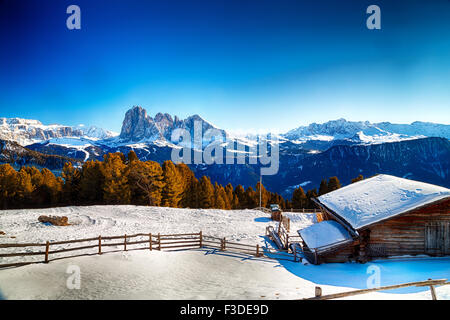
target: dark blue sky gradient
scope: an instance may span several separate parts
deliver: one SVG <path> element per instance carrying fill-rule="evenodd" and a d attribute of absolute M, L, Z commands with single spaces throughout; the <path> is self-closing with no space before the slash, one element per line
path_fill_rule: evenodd
<path fill-rule="evenodd" d="M 125 111 L 133 105 L 142 105 L 152 115 L 160 111 L 183 117 L 197 113 L 221 128 L 239 130 L 257 129 L 283 131 L 311 122 L 321 122 L 342 117 L 353 120 L 387 121 L 405 123 L 417 120 L 450 123 L 450 1 L 348 1 L 184 0 L 111 0 L 107 1 L 93 0 L 0 0 L 0 116 L 38 119 L 45 123 L 94 124 L 119 132 Z M 366 9 L 371 3 L 381 6 L 382 30 L 371 31 L 366 28 Z M 66 7 L 75 3 L 81 7 L 82 29 L 73 31 L 66 29 Z"/>

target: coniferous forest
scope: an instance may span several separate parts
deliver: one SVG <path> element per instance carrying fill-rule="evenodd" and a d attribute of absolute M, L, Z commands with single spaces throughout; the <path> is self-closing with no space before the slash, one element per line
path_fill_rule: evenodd
<path fill-rule="evenodd" d="M 23 167 L 17 171 L 8 164 L 0 165 L 0 209 L 35 208 L 77 205 L 125 204 L 189 208 L 200 208 L 235 209 L 254 208 L 259 206 L 259 192 L 261 187 L 261 205 L 266 208 L 271 204 L 279 204 L 282 209 L 299 208 L 314 208 L 314 204 L 311 199 L 340 187 L 340 183 L 337 177 L 322 180 L 319 191 L 312 189 L 305 192 L 300 186 L 295 189 L 291 200 L 285 199 L 279 194 L 268 191 L 258 182 L 255 187 L 249 186 L 245 188 L 241 185 L 233 186 L 229 184 L 224 186 L 212 181 L 206 176 L 197 179 L 189 167 L 184 163 L 176 164 L 169 160 L 161 165 L 153 161 L 140 161 L 133 150 L 126 156 L 121 153 L 112 153 L 105 155 L 103 161 L 86 161 L 81 168 L 76 168 L 69 162 L 65 163 L 61 176 L 57 177 L 49 170 L 45 168 L 40 170 L 34 167 Z"/>

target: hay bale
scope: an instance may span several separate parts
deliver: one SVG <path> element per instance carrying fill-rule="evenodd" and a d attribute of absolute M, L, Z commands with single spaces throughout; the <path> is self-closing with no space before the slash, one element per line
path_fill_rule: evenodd
<path fill-rule="evenodd" d="M 43 216 L 39 216 L 38 221 L 44 223 L 49 223 L 56 226 L 69 226 L 68 219 L 66 216 L 57 217 L 59 216 L 49 216 L 41 215 Z"/>

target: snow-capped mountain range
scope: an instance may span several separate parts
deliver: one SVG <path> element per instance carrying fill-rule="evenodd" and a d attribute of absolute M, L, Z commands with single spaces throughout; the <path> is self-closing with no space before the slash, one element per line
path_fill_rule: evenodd
<path fill-rule="evenodd" d="M 188 130 L 193 137 L 194 121 L 201 122 L 203 133 L 211 128 L 218 129 L 225 135 L 226 131 L 219 129 L 199 116 L 194 115 L 182 120 L 165 113 L 157 113 L 153 119 L 143 107 L 135 106 L 126 112 L 120 134 L 94 126 L 68 126 L 56 124 L 46 125 L 37 120 L 33 120 L 17 118 L 0 118 L 0 139 L 14 141 L 24 146 L 33 144 L 50 142 L 54 144 L 70 145 L 72 137 L 74 146 L 90 144 L 105 144 L 109 146 L 122 145 L 128 145 L 140 143 L 171 143 L 171 136 L 174 129 L 180 128 Z M 343 119 L 329 121 L 321 124 L 313 123 L 307 126 L 301 126 L 278 136 L 281 142 L 289 141 L 295 144 L 302 144 L 315 141 L 329 143 L 336 141 L 346 141 L 350 143 L 368 144 L 390 142 L 430 137 L 442 137 L 450 140 L 450 125 L 416 121 L 410 124 L 394 124 L 389 122 L 373 123 L 366 121 L 348 121 Z M 241 137 L 241 141 L 252 140 L 254 134 L 250 134 L 246 137 Z"/>
<path fill-rule="evenodd" d="M 272 191 L 288 195 L 299 185 L 308 188 L 318 187 L 321 179 L 336 175 L 345 184 L 358 175 L 370 176 L 380 172 L 442 185 L 446 187 L 450 187 L 450 125 L 421 122 L 406 124 L 356 122 L 339 119 L 319 124 L 315 123 L 299 127 L 284 134 L 278 135 L 280 148 L 279 171 L 277 175 L 264 177 L 265 183 Z M 126 154 L 133 149 L 142 161 L 150 160 L 161 162 L 170 159 L 172 148 L 179 148 L 178 142 L 171 141 L 172 134 L 176 128 L 186 129 L 194 138 L 194 131 L 200 127 L 203 133 L 210 129 L 214 129 L 228 139 L 227 145 L 233 144 L 231 149 L 233 153 L 238 145 L 243 145 L 246 158 L 256 157 L 250 146 L 255 145 L 254 134 L 239 137 L 228 135 L 226 131 L 219 129 L 196 114 L 183 120 L 168 114 L 159 113 L 152 117 L 141 107 L 135 106 L 126 112 L 120 134 L 96 127 L 53 125 L 44 125 L 36 120 L 0 118 L 0 140 L 14 141 L 30 150 L 43 154 L 72 158 L 81 163 L 88 160 L 102 160 L 104 155 L 111 152 L 121 152 Z M 207 175 L 213 180 L 225 185 L 230 182 L 234 185 L 254 186 L 259 179 L 259 164 L 251 166 L 247 160 L 246 164 L 233 166 L 217 164 L 190 164 L 191 168 L 198 176 Z M 202 140 L 204 148 L 209 141 Z"/>
<path fill-rule="evenodd" d="M 64 138 L 68 137 L 81 138 L 86 138 L 92 140 L 102 140 L 116 136 L 119 134 L 94 126 L 87 127 L 83 125 L 76 126 L 74 127 L 56 124 L 46 125 L 37 120 L 24 119 L 18 118 L 0 118 L 0 139 L 5 140 L 14 141 L 24 146 L 57 138 Z"/>
<path fill-rule="evenodd" d="M 349 121 L 342 119 L 329 121 L 322 124 L 313 123 L 307 126 L 302 126 L 288 132 L 284 135 L 287 139 L 301 143 L 310 140 L 328 141 L 337 140 L 346 140 L 368 144 L 375 143 L 391 142 L 428 137 L 442 137 L 450 139 L 450 125 L 439 124 L 417 121 L 410 124 L 393 124 L 389 122 L 371 123 L 368 121 Z"/>

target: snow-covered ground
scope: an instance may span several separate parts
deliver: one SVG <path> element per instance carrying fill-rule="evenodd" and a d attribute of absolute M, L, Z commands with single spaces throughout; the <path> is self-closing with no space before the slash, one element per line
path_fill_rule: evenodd
<path fill-rule="evenodd" d="M 256 210 L 222 210 L 186 209 L 138 206 L 88 206 L 25 210 L 6 210 L 0 212 L 0 230 L 7 234 L 0 237 L 1 243 L 40 243 L 88 238 L 103 236 L 128 235 L 140 233 L 151 234 L 197 233 L 201 231 L 206 235 L 222 238 L 226 237 L 230 241 L 236 241 L 253 245 L 265 243 L 264 234 L 267 226 L 277 224 L 270 219 L 270 215 Z M 300 229 L 312 224 L 315 219 L 315 214 L 286 213 L 291 219 L 291 235 L 297 235 L 296 230 Z M 40 215 L 48 215 L 67 216 L 72 225 L 65 227 L 47 226 L 37 221 Z M 19 257 L 13 258 L 0 258 L 0 264 L 23 260 Z M 76 243 L 71 245 L 53 245 L 51 250 L 80 246 Z M 35 257 L 31 256 L 27 260 L 43 260 L 40 256 Z"/>
<path fill-rule="evenodd" d="M 309 265 L 291 261 L 267 259 L 203 248 L 184 251 L 130 251 L 78 257 L 52 261 L 48 264 L 36 264 L 15 268 L 0 270 L 0 298 L 11 299 L 299 299 L 313 296 L 315 286 L 321 286 L 324 294 L 346 291 L 355 288 L 365 288 L 373 266 L 380 271 L 381 285 L 385 285 L 429 279 L 450 278 L 450 258 L 393 259 L 363 264 L 356 263 Z M 202 231 L 207 235 L 222 237 L 244 243 L 270 245 L 264 236 L 266 226 L 274 225 L 268 214 L 253 210 L 236 210 L 230 211 L 218 210 L 182 209 L 130 206 L 90 206 L 29 210 L 9 210 L 0 212 L 0 230 L 7 234 L 0 237 L 0 242 L 39 242 L 75 239 L 90 237 L 139 233 L 186 233 Z M 430 299 L 429 288 L 409 288 L 387 293 L 375 293 L 357 296 L 349 299 Z M 73 225 L 66 227 L 46 226 L 37 221 L 38 215 L 66 215 Z M 288 213 L 291 218 L 291 232 L 314 223 L 314 214 Z M 80 289 L 68 289 L 67 282 L 71 275 L 67 272 L 70 265 L 80 269 Z M 450 299 L 450 286 L 437 288 L 438 299 Z M 4 258 L 0 263 L 12 262 L 14 258 Z"/>

